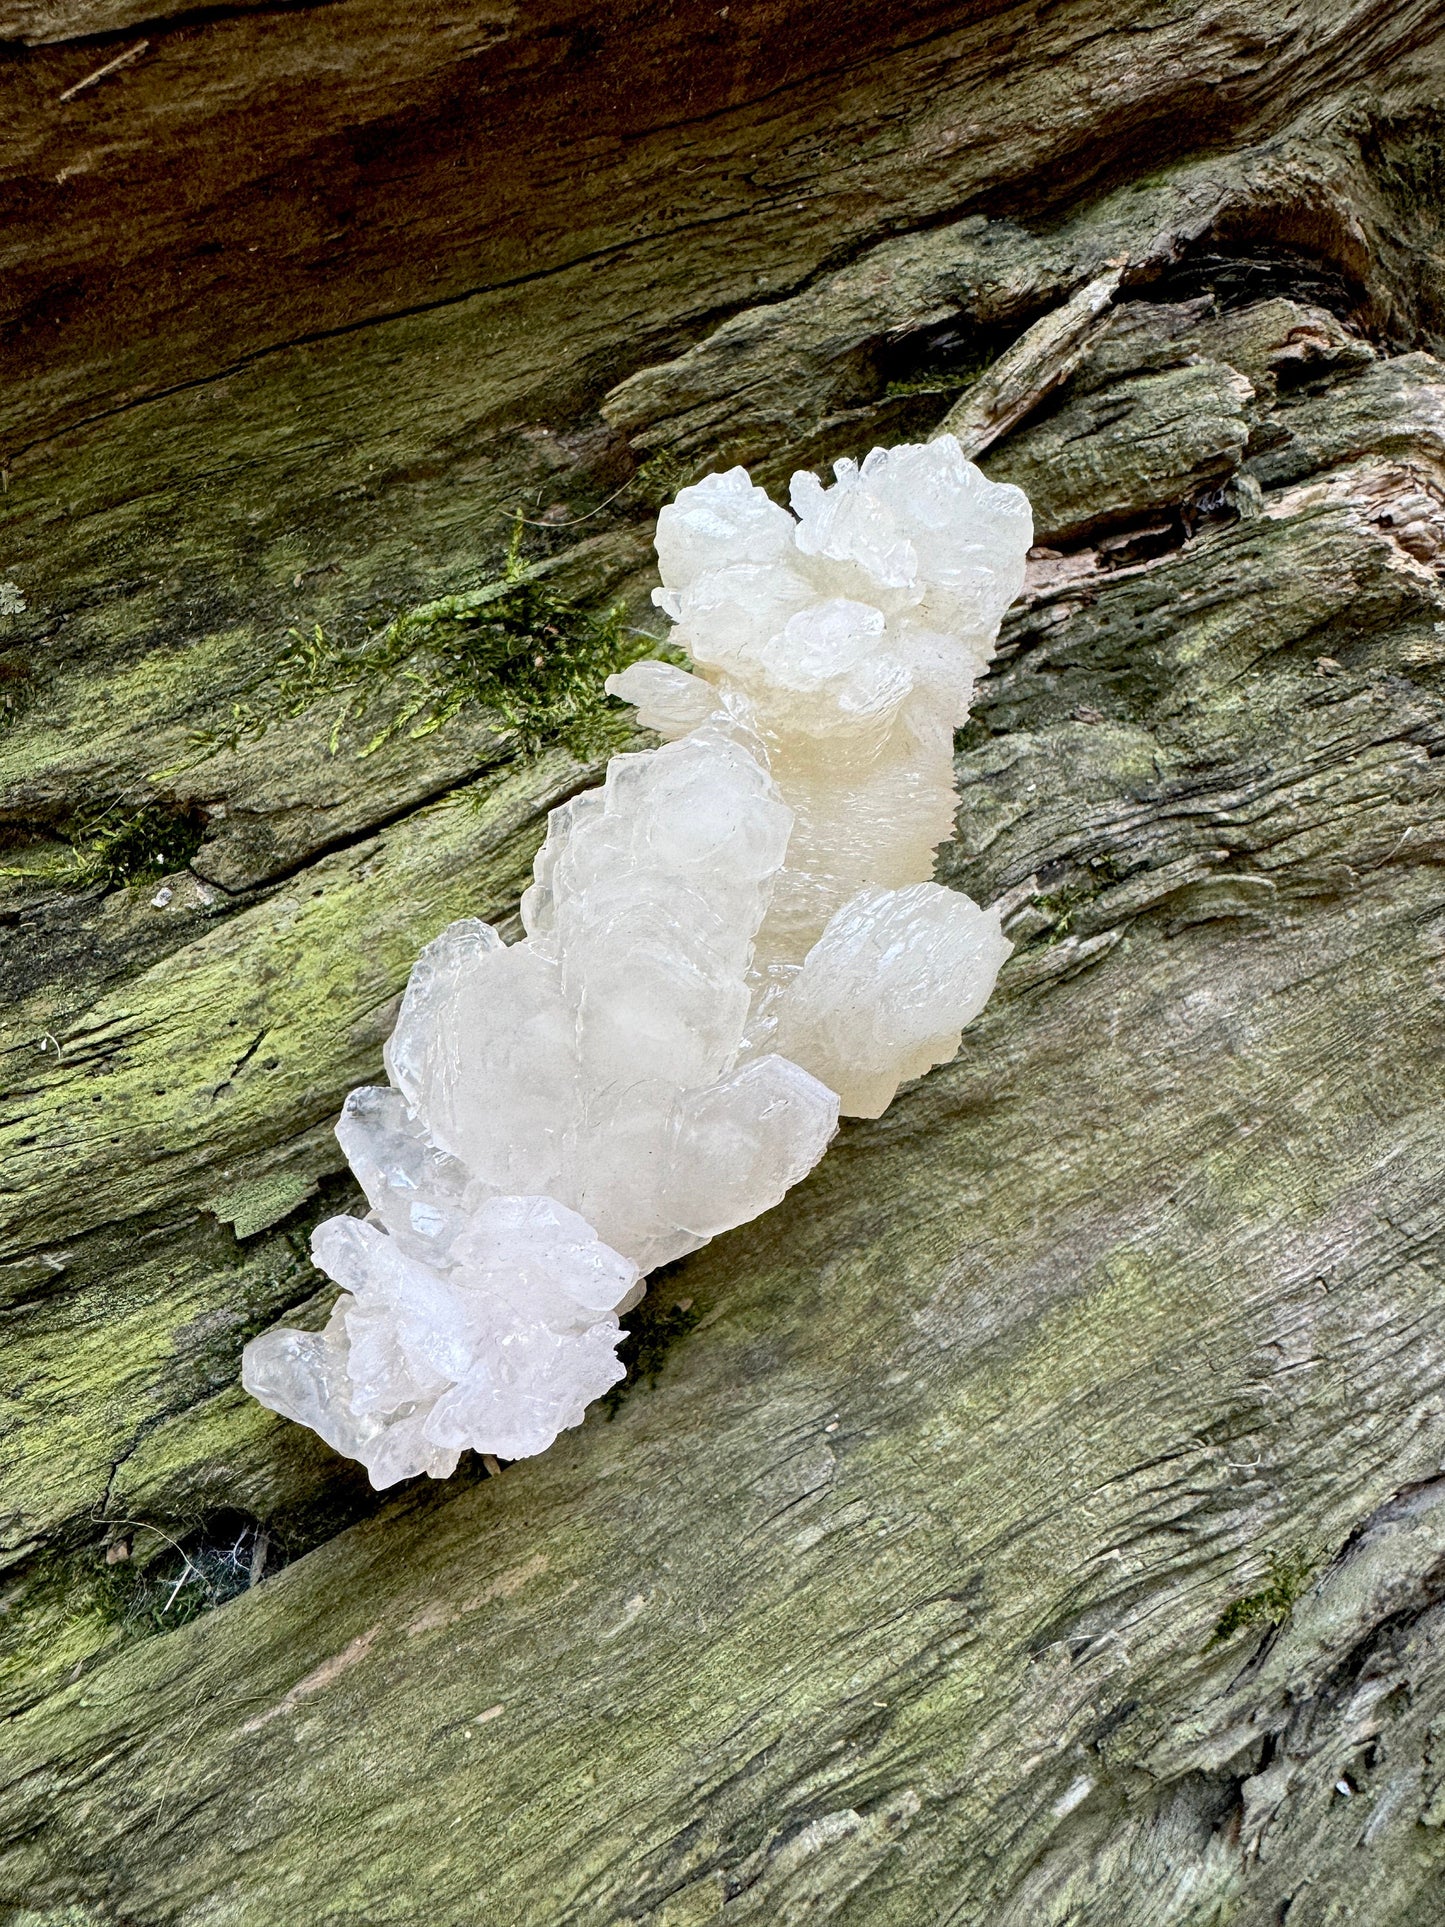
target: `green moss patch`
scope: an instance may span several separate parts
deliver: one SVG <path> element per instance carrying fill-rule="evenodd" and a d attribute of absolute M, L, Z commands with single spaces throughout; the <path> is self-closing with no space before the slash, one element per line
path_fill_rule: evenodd
<path fill-rule="evenodd" d="M 228 726 L 193 739 L 202 757 L 259 738 L 278 720 L 296 718 L 320 704 L 334 705 L 329 747 L 336 753 L 345 737 L 360 731 L 359 756 L 369 756 L 398 735 L 423 738 L 462 712 L 489 712 L 513 735 L 525 755 L 559 744 L 585 760 L 624 740 L 632 713 L 605 695 L 606 677 L 658 648 L 654 639 L 629 627 L 621 604 L 599 612 L 583 608 L 541 579 L 538 566 L 521 559 L 522 522 L 518 519 L 500 576 L 476 591 L 441 598 L 402 615 L 358 646 L 343 645 L 317 625 L 308 633 L 294 629 L 287 647 L 256 687 L 233 706 Z"/>
<path fill-rule="evenodd" d="M 157 800 L 131 811 L 118 804 L 86 813 L 72 827 L 68 839 L 75 857 L 76 879 L 83 887 L 99 886 L 108 889 L 150 881 L 186 867 L 202 841 L 203 825 L 198 815 Z"/>
<path fill-rule="evenodd" d="M 1239 1632 L 1258 1627 L 1278 1627 L 1289 1618 L 1295 1605 L 1307 1588 L 1314 1574 L 1315 1562 L 1301 1551 L 1284 1555 L 1270 1554 L 1267 1582 L 1255 1591 L 1237 1600 L 1220 1616 L 1210 1642 L 1212 1647 L 1225 1643 Z"/>
<path fill-rule="evenodd" d="M 201 844 L 205 826 L 199 813 L 156 798 L 134 807 L 119 799 L 86 808 L 61 832 L 48 831 L 40 838 L 12 831 L 11 841 L 22 861 L 0 864 L 0 875 L 39 885 L 71 891 L 110 890 L 149 882 L 185 868 Z"/>

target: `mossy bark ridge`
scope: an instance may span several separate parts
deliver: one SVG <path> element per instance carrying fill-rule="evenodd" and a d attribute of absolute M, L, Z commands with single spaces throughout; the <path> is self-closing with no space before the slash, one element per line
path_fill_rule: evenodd
<path fill-rule="evenodd" d="M 0 1223 L 5 1340 L 0 1905 L 28 1927 L 240 1922 L 900 1923 L 1431 1926 L 1445 1914 L 1445 1362 L 1439 1261 L 1445 1193 L 1445 585 L 1445 29 L 1425 1 L 798 7 L 789 0 L 478 16 L 369 6 L 155 10 L 113 0 L 0 0 L 10 107 L 0 625 L 0 974 L 5 986 Z M 1035 501 L 1039 549 L 957 754 L 962 807 L 939 876 L 1005 909 L 1015 953 L 959 1058 L 844 1135 L 784 1206 L 661 1274 L 635 1320 L 630 1383 L 543 1458 L 374 1501 L 350 1467 L 240 1393 L 240 1347 L 275 1322 L 320 1325 L 330 1301 L 304 1256 L 310 1224 L 354 1203 L 330 1129 L 346 1089 L 375 1077 L 411 958 L 451 918 L 509 921 L 552 804 L 596 778 L 601 674 L 645 622 L 656 506 L 684 480 L 739 460 L 776 488 L 793 468 L 932 433 L 947 419 Z M 489 627 L 517 515 L 546 661 L 510 716 L 485 703 L 518 638 Z M 368 709 L 341 713 L 362 655 Z"/>

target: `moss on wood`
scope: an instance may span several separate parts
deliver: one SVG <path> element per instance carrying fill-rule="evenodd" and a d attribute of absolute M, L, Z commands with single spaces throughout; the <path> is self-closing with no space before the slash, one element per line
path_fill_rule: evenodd
<path fill-rule="evenodd" d="M 1295 1551 L 1284 1555 L 1270 1553 L 1268 1561 L 1268 1575 L 1263 1584 L 1230 1604 L 1220 1617 L 1212 1636 L 1213 1643 L 1225 1643 L 1243 1631 L 1259 1628 L 1276 1628 L 1286 1621 L 1315 1573 L 1317 1562 L 1306 1553 Z"/>
<path fill-rule="evenodd" d="M 629 710 L 605 696 L 605 678 L 660 646 L 650 634 L 629 628 L 624 604 L 589 612 L 547 583 L 523 560 L 524 520 L 518 515 L 499 578 L 469 593 L 441 598 L 395 618 L 375 636 L 352 647 L 337 643 L 317 623 L 309 634 L 298 629 L 252 693 L 234 702 L 225 728 L 196 734 L 196 760 L 261 739 L 278 721 L 295 720 L 321 704 L 332 711 L 328 744 L 334 755 L 345 735 L 359 737 L 358 755 L 368 759 L 400 733 L 421 741 L 464 712 L 483 716 L 511 732 L 523 756 L 559 745 L 584 759 L 620 746 L 632 730 Z"/>

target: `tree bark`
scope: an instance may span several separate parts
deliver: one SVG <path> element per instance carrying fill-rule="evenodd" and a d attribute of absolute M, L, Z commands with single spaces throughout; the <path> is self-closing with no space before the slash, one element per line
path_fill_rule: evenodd
<path fill-rule="evenodd" d="M 646 7 L 131 6 L 122 0 L 0 0 L 5 338 L 0 573 L 1 1306 L 6 1325 L 0 1466 L 0 1916 L 24 1927 L 347 1923 L 1068 1927 L 1431 1927 L 1445 1916 L 1445 1009 L 1445 29 L 1431 0 L 977 0 Z M 239 1392 L 244 1340 L 328 1307 L 305 1247 L 316 1217 L 355 1201 L 330 1129 L 347 1088 L 372 1078 L 414 952 L 453 916 L 511 917 L 550 805 L 598 773 L 557 745 L 534 757 L 483 712 L 361 757 L 325 702 L 227 741 L 227 722 L 300 629 L 360 643 L 387 618 L 496 576 L 516 513 L 552 581 L 645 618 L 656 505 L 689 477 L 740 460 L 762 480 L 935 430 L 949 417 L 1035 502 L 1038 549 L 957 755 L 961 810 L 938 874 L 1007 912 L 1016 952 L 958 1058 L 841 1139 L 782 1207 L 660 1275 L 635 1325 L 628 1387 L 543 1458 L 376 1500 L 349 1465 Z"/>

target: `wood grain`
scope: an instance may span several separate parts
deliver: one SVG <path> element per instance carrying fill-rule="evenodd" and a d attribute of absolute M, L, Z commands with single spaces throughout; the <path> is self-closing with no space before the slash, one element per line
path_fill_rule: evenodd
<path fill-rule="evenodd" d="M 385 10 L 364 1 L 186 11 L 0 4 L 8 378 L 0 617 L 0 1315 L 5 1322 L 0 1464 L 0 1906 L 21 1927 L 351 1923 L 1056 1927 L 1432 1927 L 1445 1911 L 1442 1169 L 1445 1165 L 1445 361 L 1440 24 L 1427 4 L 905 5 Z M 699 467 L 745 459 L 767 477 L 936 427 L 1002 351 L 1096 278 L 1118 272 L 1121 287 L 1079 364 L 989 448 L 985 465 L 1036 495 L 1041 544 L 958 753 L 960 816 L 939 875 L 1007 909 L 1016 953 L 957 1061 L 842 1138 L 786 1204 L 658 1279 L 653 1333 L 624 1398 L 537 1461 L 376 1502 L 336 1457 L 238 1392 L 240 1345 L 271 1323 L 326 1311 L 304 1249 L 315 1216 L 354 1203 L 329 1127 L 347 1087 L 370 1076 L 414 950 L 454 914 L 509 916 L 549 805 L 590 775 L 558 750 L 527 764 L 484 714 L 360 761 L 324 706 L 222 752 L 197 753 L 301 626 L 358 641 L 394 614 L 494 574 L 516 510 L 559 583 L 645 619 L 656 503 Z M 45 868 L 93 804 L 181 811 L 200 846 L 163 880 L 68 888 Z M 175 1575 L 238 1544 L 257 1582 L 186 1624 L 154 1608 Z M 57 96 L 143 39 L 147 52 L 62 105 Z"/>

